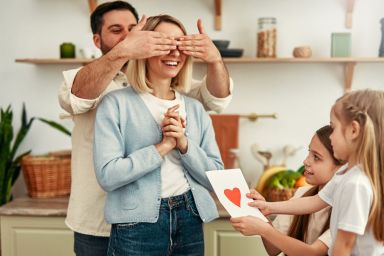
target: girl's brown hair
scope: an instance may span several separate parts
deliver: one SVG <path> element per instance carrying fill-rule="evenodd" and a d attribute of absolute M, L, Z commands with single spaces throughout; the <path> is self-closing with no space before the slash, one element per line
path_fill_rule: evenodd
<path fill-rule="evenodd" d="M 288 233 L 289 236 L 303 241 L 307 241 L 307 233 L 309 224 L 310 214 L 305 215 L 298 215 L 294 216 L 293 220 L 290 226 Z M 334 164 L 339 166 L 342 165 L 342 162 L 334 157 L 333 151 L 330 139 L 330 135 L 333 131 L 330 125 L 326 125 L 315 132 L 321 142 L 330 154 L 332 156 Z M 303 194 L 303 198 L 304 197 L 312 196 L 318 194 L 319 190 L 319 186 L 314 186 L 307 191 L 307 192 Z M 321 230 L 321 234 L 325 232 L 325 231 L 329 229 L 331 211 L 330 209 L 327 220 L 324 224 L 323 228 Z"/>
<path fill-rule="evenodd" d="M 384 177 L 384 91 L 366 90 L 358 90 L 346 94 L 337 100 L 333 108 L 336 117 L 341 123 L 343 127 L 355 121 L 360 125 L 360 135 L 358 139 L 357 151 L 355 156 L 371 183 L 373 192 L 373 199 L 368 221 L 368 225 L 371 227 L 376 240 L 384 243 L 384 211 L 383 207 L 384 193 L 384 186 L 383 188 Z"/>
<path fill-rule="evenodd" d="M 129 81 L 131 85 L 136 91 L 141 92 L 152 92 L 151 85 L 150 81 L 147 78 L 147 74 L 146 59 L 140 59 L 138 60 L 131 60 L 128 65 L 127 72 L 127 76 Z M 191 57 L 187 56 L 184 65 L 176 77 L 173 78 L 171 82 L 171 88 L 183 92 L 188 92 L 190 89 L 192 73 L 192 61 Z M 160 15 L 156 16 L 148 17 L 147 21 L 142 30 L 150 31 L 154 31 L 159 24 L 164 23 L 170 23 L 178 26 L 183 32 L 185 36 L 187 34 L 186 30 L 182 23 L 177 19 L 171 16 L 167 15 Z"/>

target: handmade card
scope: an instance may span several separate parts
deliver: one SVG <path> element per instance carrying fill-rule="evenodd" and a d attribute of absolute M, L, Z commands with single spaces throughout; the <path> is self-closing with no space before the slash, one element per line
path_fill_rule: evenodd
<path fill-rule="evenodd" d="M 268 222 L 267 218 L 256 208 L 250 206 L 247 204 L 253 200 L 246 197 L 246 193 L 249 193 L 249 189 L 246 182 L 240 169 L 226 169 L 228 170 L 210 171 L 206 172 L 208 178 L 220 202 L 230 215 L 233 217 L 249 216 L 248 215 L 257 217 L 267 222 Z"/>

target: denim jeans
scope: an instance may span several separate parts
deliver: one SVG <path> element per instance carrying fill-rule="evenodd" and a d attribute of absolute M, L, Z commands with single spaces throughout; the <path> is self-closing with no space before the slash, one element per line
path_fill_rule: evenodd
<path fill-rule="evenodd" d="M 113 224 L 108 251 L 108 256 L 157 256 L 174 255 L 203 256 L 204 252 L 204 243 L 202 222 L 199 215 L 191 192 L 189 191 L 183 194 L 173 197 L 162 199 L 160 209 L 158 222 L 154 223 L 149 223 L 141 222 L 131 223 Z"/>
<path fill-rule="evenodd" d="M 109 241 L 109 237 L 105 237 L 89 235 L 79 233 L 75 232 L 74 235 L 74 251 L 77 256 L 103 256 L 107 255 L 108 245 Z"/>

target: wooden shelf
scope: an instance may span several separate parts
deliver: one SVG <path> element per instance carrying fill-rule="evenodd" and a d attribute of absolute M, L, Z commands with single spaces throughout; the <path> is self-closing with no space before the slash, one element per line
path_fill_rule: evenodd
<path fill-rule="evenodd" d="M 37 64 L 45 64 L 49 65 L 54 64 L 76 64 L 85 65 L 93 61 L 93 59 L 75 58 L 67 58 L 63 59 L 55 58 L 26 58 L 22 59 L 17 59 L 14 61 L 18 63 Z"/>
<path fill-rule="evenodd" d="M 273 63 L 277 64 L 282 63 L 340 63 L 344 64 L 349 63 L 384 63 L 384 57 L 381 58 L 377 57 L 336 57 L 332 58 L 328 57 L 310 58 L 267 58 L 245 57 L 239 58 L 223 58 L 225 63 L 264 63 Z M 67 58 L 63 59 L 55 58 L 24 58 L 20 59 L 16 59 L 15 62 L 21 63 L 38 64 L 87 64 L 95 59 L 75 58 Z M 199 63 L 203 63 L 201 60 L 195 59 L 194 62 Z"/>
<path fill-rule="evenodd" d="M 283 58 L 267 58 L 245 57 L 239 58 L 223 58 L 225 63 L 348 63 L 352 62 L 371 63 L 384 63 L 384 58 L 372 57 L 332 57 L 334 58 L 329 57 L 307 58 L 293 58 L 289 57 Z M 195 62 L 203 62 L 199 60 L 195 60 Z"/>
<path fill-rule="evenodd" d="M 340 64 L 344 65 L 344 91 L 350 91 L 352 87 L 353 78 L 355 67 L 357 63 L 384 63 L 384 58 L 369 57 L 347 58 L 331 58 L 327 57 L 319 58 L 265 58 L 245 57 L 240 58 L 223 58 L 224 62 L 228 64 L 253 64 L 251 63 L 258 64 L 268 63 L 275 64 L 292 64 L 309 63 Z M 82 59 L 78 58 L 72 59 L 62 59 L 48 58 L 44 59 L 38 58 L 28 58 L 26 59 L 17 59 L 14 61 L 19 63 L 38 64 L 72 64 L 85 65 L 90 62 L 95 59 Z M 196 63 L 203 63 L 202 61 L 197 59 L 193 61 Z"/>

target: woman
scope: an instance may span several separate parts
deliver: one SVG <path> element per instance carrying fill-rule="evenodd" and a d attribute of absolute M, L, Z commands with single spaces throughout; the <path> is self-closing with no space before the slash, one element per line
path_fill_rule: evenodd
<path fill-rule="evenodd" d="M 202 222 L 208 222 L 219 216 L 214 202 L 209 193 L 211 187 L 204 172 L 211 170 L 223 169 L 223 167 L 210 118 L 200 103 L 179 93 L 189 89 L 192 64 L 190 58 L 176 49 L 166 55 L 153 57 L 143 60 L 130 61 L 127 71 L 132 87 L 115 91 L 107 95 L 100 104 L 97 110 L 95 128 L 94 160 L 96 176 L 102 188 L 107 191 L 105 214 L 106 219 L 112 226 L 108 255 L 203 255 L 204 248 Z M 187 34 L 180 21 L 168 15 L 149 17 L 143 30 L 158 31 L 177 38 Z"/>

